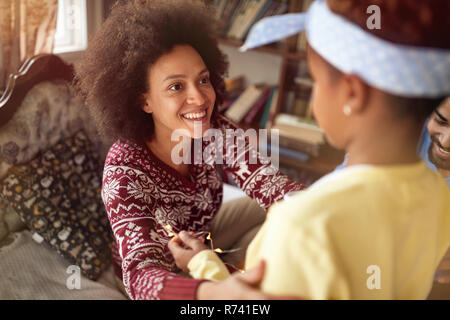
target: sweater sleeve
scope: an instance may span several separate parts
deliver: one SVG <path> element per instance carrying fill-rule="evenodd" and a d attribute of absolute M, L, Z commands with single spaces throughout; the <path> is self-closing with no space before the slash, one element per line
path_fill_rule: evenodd
<path fill-rule="evenodd" d="M 202 279 L 214 281 L 219 281 L 224 280 L 229 277 L 230 273 L 225 265 L 215 252 L 211 250 L 203 250 L 196 254 L 189 262 L 187 267 L 188 267 L 190 275 L 195 279 Z"/>
<path fill-rule="evenodd" d="M 270 158 L 266 157 L 262 157 L 255 147 L 256 142 L 250 143 L 249 136 L 246 137 L 243 130 L 239 128 L 229 120 L 224 117 L 219 115 L 217 119 L 217 125 L 225 138 L 223 142 L 223 148 L 224 158 L 223 169 L 224 173 L 229 175 L 239 188 L 256 201 L 261 207 L 267 211 L 270 206 L 276 202 L 283 199 L 285 194 L 303 190 L 306 186 L 298 182 L 293 180 L 280 172 L 274 165 L 269 162 Z"/>
<path fill-rule="evenodd" d="M 134 168 L 110 165 L 105 167 L 102 196 L 114 235 L 118 254 L 122 261 L 122 276 L 125 289 L 131 299 L 195 299 L 197 288 L 201 281 L 180 277 L 175 273 L 179 271 L 167 246 L 170 236 L 162 226 L 161 215 L 158 211 L 158 194 L 152 182 L 146 174 Z"/>

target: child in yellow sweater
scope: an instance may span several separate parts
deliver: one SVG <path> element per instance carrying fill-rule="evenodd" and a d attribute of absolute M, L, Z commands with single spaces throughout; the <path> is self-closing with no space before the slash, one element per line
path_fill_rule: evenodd
<path fill-rule="evenodd" d="M 308 62 L 314 85 L 311 102 L 315 118 L 333 146 L 345 149 L 348 155 L 346 168 L 323 177 L 307 190 L 271 207 L 266 221 L 247 251 L 246 268 L 252 268 L 262 260 L 266 260 L 266 272 L 261 287 L 263 291 L 273 294 L 291 295 L 316 299 L 425 299 L 431 288 L 436 267 L 450 244 L 450 191 L 444 179 L 417 157 L 416 148 L 424 121 L 450 92 L 450 49 L 443 32 L 448 28 L 448 20 L 442 13 L 447 5 L 446 0 L 438 0 L 422 3 L 423 7 L 406 7 L 403 1 L 378 1 L 384 24 L 382 29 L 371 32 L 366 24 L 368 1 L 350 0 L 345 2 L 336 0 L 316 0 L 306 14 L 280 16 L 267 19 L 253 28 L 243 48 L 247 49 L 297 33 L 306 26 L 308 42 Z M 217 255 L 187 233 L 181 233 L 168 244 L 178 266 L 188 271 L 192 277 L 213 280 L 223 280 L 230 276 Z M 210 299 L 226 286 L 220 281 L 207 283 L 199 288 L 198 298 L 208 291 Z M 416 30 L 411 33 L 411 20 Z M 426 11 L 428 18 L 420 14 Z"/>

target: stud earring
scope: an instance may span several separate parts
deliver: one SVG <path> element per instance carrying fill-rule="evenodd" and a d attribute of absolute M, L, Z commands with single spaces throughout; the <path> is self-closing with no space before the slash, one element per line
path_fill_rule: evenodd
<path fill-rule="evenodd" d="M 343 112 L 345 116 L 350 116 L 352 113 L 352 109 L 349 105 L 345 105 L 343 108 Z"/>

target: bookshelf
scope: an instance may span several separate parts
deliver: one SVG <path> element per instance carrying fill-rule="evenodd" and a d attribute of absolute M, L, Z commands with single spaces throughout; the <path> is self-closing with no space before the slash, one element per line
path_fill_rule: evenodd
<path fill-rule="evenodd" d="M 272 54 L 280 56 L 286 59 L 297 61 L 304 60 L 306 59 L 306 52 L 304 51 L 290 52 L 286 51 L 278 46 L 268 45 L 260 47 L 251 50 Z M 240 48 L 244 43 L 244 41 L 238 40 L 236 39 L 220 38 L 219 41 L 220 44 L 236 48 Z"/>
<path fill-rule="evenodd" d="M 296 114 L 309 120 L 313 120 L 309 107 L 309 103 L 298 103 L 298 100 L 308 100 L 312 89 L 307 86 L 309 76 L 306 63 L 306 40 L 304 34 L 292 36 L 279 42 L 253 49 L 251 52 L 259 52 L 280 58 L 276 84 L 278 91 L 276 104 L 272 108 L 266 126 L 261 126 L 259 120 L 263 116 L 256 117 L 257 120 L 249 124 L 244 121 L 238 123 L 244 129 L 272 128 L 280 114 Z M 303 12 L 310 4 L 312 0 L 209 0 L 216 9 L 216 15 L 222 30 L 219 45 L 236 50 L 242 46 L 246 37 L 249 27 L 265 16 L 277 14 Z M 344 159 L 344 152 L 335 149 L 328 145 L 320 148 L 320 152 L 310 155 L 306 161 L 299 161 L 280 154 L 280 169 L 290 176 L 307 184 L 313 182 L 322 176 L 334 170 Z M 233 55 L 233 59 L 229 61 L 231 65 L 235 64 L 240 65 L 241 72 L 245 77 L 246 69 L 245 55 L 251 55 L 250 51 Z M 281 147 L 295 150 L 279 143 Z M 255 13 L 257 6 L 261 11 Z"/>

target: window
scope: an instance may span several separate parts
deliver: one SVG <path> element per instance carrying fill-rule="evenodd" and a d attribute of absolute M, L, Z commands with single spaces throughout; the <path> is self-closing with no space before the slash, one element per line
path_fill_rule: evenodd
<path fill-rule="evenodd" d="M 54 53 L 61 53 L 86 50 L 87 44 L 87 23 L 86 0 L 58 0 L 58 7 L 57 28 L 55 38 Z"/>

